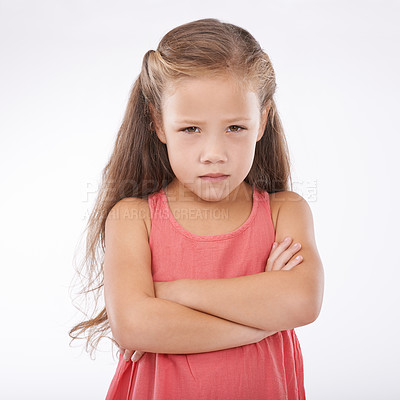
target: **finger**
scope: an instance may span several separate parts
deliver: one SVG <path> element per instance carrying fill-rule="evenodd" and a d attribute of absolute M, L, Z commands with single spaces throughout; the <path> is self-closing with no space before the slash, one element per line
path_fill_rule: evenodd
<path fill-rule="evenodd" d="M 295 257 L 294 259 L 289 261 L 281 270 L 290 270 L 301 263 L 303 261 L 303 257 L 299 255 L 300 256 Z"/>
<path fill-rule="evenodd" d="M 144 352 L 137 350 L 136 350 L 131 358 L 131 359 L 133 362 L 137 362 L 143 355 L 146 352 Z"/>
<path fill-rule="evenodd" d="M 275 265 L 277 260 L 280 256 L 290 245 L 292 241 L 292 238 L 288 237 L 280 243 L 273 249 L 272 249 L 267 262 L 267 267 L 269 271 L 274 270 L 281 269 L 276 265 Z"/>
<path fill-rule="evenodd" d="M 131 358 L 134 352 L 134 350 L 130 350 L 126 349 L 124 353 L 124 357 L 125 361 L 129 361 Z"/>
<path fill-rule="evenodd" d="M 290 242 L 290 240 L 286 241 L 285 240 L 280 243 L 276 242 L 275 241 L 271 249 L 267 262 L 266 266 L 265 271 L 269 271 L 273 270 L 273 266 L 276 260 L 282 252 L 283 250 L 289 246 Z"/>
<path fill-rule="evenodd" d="M 301 244 L 299 243 L 295 243 L 286 249 L 278 256 L 273 265 L 272 270 L 281 270 L 293 256 L 295 254 L 301 249 Z"/>

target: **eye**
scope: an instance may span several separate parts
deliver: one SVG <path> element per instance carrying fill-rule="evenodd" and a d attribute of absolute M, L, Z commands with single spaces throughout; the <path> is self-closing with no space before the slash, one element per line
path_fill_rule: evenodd
<path fill-rule="evenodd" d="M 188 130 L 194 128 L 196 129 L 198 127 L 191 126 L 193 127 L 188 127 L 181 130 L 182 132 L 187 133 L 191 133 L 189 132 L 185 132 Z"/>
<path fill-rule="evenodd" d="M 243 130 L 245 130 L 245 128 L 240 126 L 234 125 L 232 125 L 228 128 L 235 127 L 241 129 L 239 130 L 235 130 L 235 132 L 239 132 Z"/>
<path fill-rule="evenodd" d="M 232 125 L 228 128 L 233 128 L 231 127 L 237 128 L 232 132 L 241 132 L 241 131 L 246 129 L 246 128 L 236 125 Z M 187 127 L 181 130 L 183 132 L 187 134 L 188 134 L 193 132 L 188 132 L 188 130 L 193 129 L 191 128 L 198 129 L 197 127 L 193 126 L 191 127 Z"/>

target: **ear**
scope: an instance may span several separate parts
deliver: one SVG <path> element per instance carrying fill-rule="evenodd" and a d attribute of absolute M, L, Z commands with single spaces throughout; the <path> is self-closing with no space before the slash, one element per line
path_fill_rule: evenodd
<path fill-rule="evenodd" d="M 164 131 L 161 128 L 158 123 L 158 119 L 156 117 L 156 113 L 153 104 L 149 103 L 149 108 L 152 122 L 152 126 L 155 131 L 157 135 L 157 136 L 162 143 L 166 144 L 166 139 Z"/>
<path fill-rule="evenodd" d="M 263 111 L 261 115 L 260 125 L 259 130 L 256 141 L 259 141 L 262 137 L 264 133 L 268 119 L 268 116 L 271 105 L 270 101 Z"/>

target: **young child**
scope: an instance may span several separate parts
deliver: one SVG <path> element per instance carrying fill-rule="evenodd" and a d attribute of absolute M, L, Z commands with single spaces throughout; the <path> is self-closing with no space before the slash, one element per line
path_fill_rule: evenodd
<path fill-rule="evenodd" d="M 249 32 L 237 26 L 214 19 L 202 19 L 176 27 L 163 37 L 156 51 L 150 50 L 145 54 L 141 72 L 133 87 L 123 122 L 111 157 L 104 171 L 101 189 L 89 222 L 87 261 L 89 276 L 104 278 L 97 287 L 89 280 L 98 294 L 104 285 L 105 307 L 97 316 L 74 327 L 69 333 L 89 331 L 88 343 L 96 343 L 94 337 L 111 330 L 114 342 L 120 347 L 119 362 L 107 394 L 107 400 L 127 399 L 156 400 L 185 399 L 305 399 L 302 352 L 294 328 L 312 323 L 318 316 L 322 305 L 324 281 L 323 266 L 315 243 L 312 214 L 306 200 L 288 188 L 290 165 L 284 134 L 273 97 L 276 86 L 274 71 L 269 58 Z M 96 248 L 100 243 L 105 257 L 96 264 Z"/>

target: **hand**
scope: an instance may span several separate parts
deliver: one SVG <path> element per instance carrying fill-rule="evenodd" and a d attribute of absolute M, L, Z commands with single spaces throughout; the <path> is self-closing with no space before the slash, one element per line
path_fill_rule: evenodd
<path fill-rule="evenodd" d="M 138 360 L 146 353 L 138 350 L 132 350 L 124 349 L 120 346 L 118 346 L 120 350 L 118 351 L 122 354 L 125 361 L 129 361 L 130 360 L 134 362 L 138 361 Z"/>
<path fill-rule="evenodd" d="M 290 243 L 292 242 L 292 238 L 289 237 L 289 240 L 284 240 L 279 245 L 276 241 L 276 245 L 272 247 L 266 266 L 265 271 L 284 270 L 289 270 L 302 262 L 303 258 L 297 259 L 290 260 L 293 255 L 301 249 L 301 245 L 299 242 L 297 248 L 293 245 L 289 247 Z"/>

